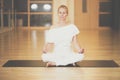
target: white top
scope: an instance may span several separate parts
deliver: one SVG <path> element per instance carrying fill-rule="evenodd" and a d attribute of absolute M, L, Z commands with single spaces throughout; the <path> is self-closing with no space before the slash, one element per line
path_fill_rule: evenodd
<path fill-rule="evenodd" d="M 79 32 L 78 28 L 73 24 L 69 24 L 69 25 L 63 27 L 55 28 L 48 30 L 48 32 L 46 34 L 46 42 L 50 43 L 54 43 L 57 44 L 58 43 L 59 45 L 60 42 L 65 43 L 71 42 L 72 39 L 75 34 L 76 36 Z"/>
<path fill-rule="evenodd" d="M 47 31 L 46 32 L 46 43 L 54 43 L 54 48 L 52 54 L 48 52 L 48 53 L 42 55 L 43 62 L 44 61 L 50 61 L 54 62 L 58 65 L 65 65 L 76 62 L 77 61 L 79 61 L 83 59 L 83 55 L 78 53 L 77 55 L 73 50 L 71 46 L 72 42 L 71 44 L 73 37 L 73 36 L 77 35 L 80 31 L 78 29 L 74 24 L 69 24 L 69 25 L 62 27 L 56 28 L 58 27 L 49 30 Z"/>
<path fill-rule="evenodd" d="M 75 25 L 74 24 L 70 24 L 68 25 L 63 27 L 55 28 L 49 30 L 46 36 L 46 42 L 50 43 L 54 43 L 55 48 L 54 50 L 55 52 L 58 51 L 56 52 L 60 51 L 64 51 L 64 48 L 65 50 L 67 46 L 69 49 L 70 49 L 73 36 L 77 35 L 79 32 L 79 31 Z M 56 50 L 56 47 L 60 47 L 58 48 Z"/>

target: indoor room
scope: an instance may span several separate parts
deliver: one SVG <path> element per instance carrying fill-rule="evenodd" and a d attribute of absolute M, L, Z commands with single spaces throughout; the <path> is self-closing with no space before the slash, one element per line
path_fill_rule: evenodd
<path fill-rule="evenodd" d="M 25 79 L 32 80 L 120 80 L 120 40 L 120 0 L 0 0 L 0 80 L 27 80 Z"/>

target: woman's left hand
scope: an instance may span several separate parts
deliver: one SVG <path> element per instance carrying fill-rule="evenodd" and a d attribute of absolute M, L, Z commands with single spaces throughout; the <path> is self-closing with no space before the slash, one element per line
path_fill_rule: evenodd
<path fill-rule="evenodd" d="M 84 53 L 84 49 L 82 47 L 79 51 L 78 49 L 78 53 Z"/>

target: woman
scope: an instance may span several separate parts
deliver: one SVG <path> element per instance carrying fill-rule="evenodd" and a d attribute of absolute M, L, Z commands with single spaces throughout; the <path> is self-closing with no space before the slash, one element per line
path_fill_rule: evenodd
<path fill-rule="evenodd" d="M 73 24 L 71 24 L 66 21 L 66 17 L 68 16 L 68 9 L 65 5 L 61 5 L 58 9 L 58 16 L 59 20 L 57 24 L 53 25 L 50 29 L 51 30 L 48 30 L 46 41 L 46 43 L 43 49 L 42 60 L 45 62 L 47 62 L 47 65 L 45 66 L 54 66 L 52 65 L 59 66 L 65 66 L 71 64 L 75 65 L 75 61 L 76 62 L 83 60 L 84 54 L 83 55 L 84 49 L 80 48 L 79 43 L 78 45 L 77 39 L 76 37 L 79 32 L 79 31 L 75 25 Z M 54 48 L 53 52 L 49 52 L 49 49 L 51 44 L 55 45 L 54 46 Z M 73 51 L 72 44 L 73 46 L 77 51 L 78 52 Z"/>

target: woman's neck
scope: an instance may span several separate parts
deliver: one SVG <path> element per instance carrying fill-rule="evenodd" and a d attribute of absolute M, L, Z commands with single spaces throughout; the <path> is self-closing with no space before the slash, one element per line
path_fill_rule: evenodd
<path fill-rule="evenodd" d="M 69 22 L 63 21 L 59 21 L 58 24 L 61 25 L 65 25 Z"/>

